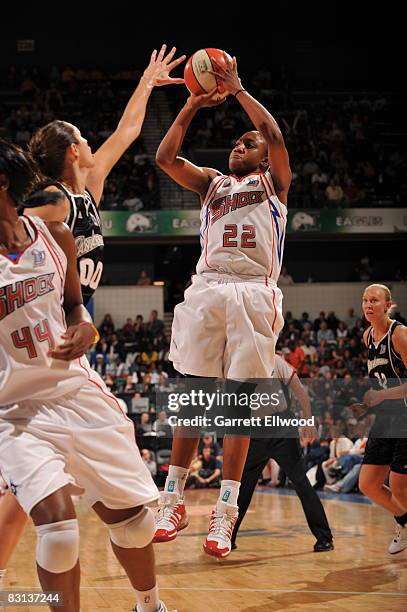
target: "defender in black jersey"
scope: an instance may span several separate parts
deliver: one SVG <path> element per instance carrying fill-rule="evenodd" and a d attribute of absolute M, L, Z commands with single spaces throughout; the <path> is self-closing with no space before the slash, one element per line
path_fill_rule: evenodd
<path fill-rule="evenodd" d="M 407 327 L 389 317 L 392 301 L 390 290 L 384 285 L 373 284 L 365 289 L 362 305 L 364 314 L 371 325 L 364 333 L 364 340 L 368 350 L 368 371 L 374 387 L 364 395 L 363 402 L 368 408 L 374 410 L 376 418 L 369 435 L 359 479 L 360 490 L 371 499 L 393 514 L 397 523 L 397 533 L 389 547 L 389 553 L 394 554 L 407 548 L 407 367 Z M 389 475 L 389 487 L 383 483 Z"/>
<path fill-rule="evenodd" d="M 77 262 L 83 300 L 86 306 L 98 286 L 103 272 L 103 257 L 104 243 L 99 212 L 91 193 L 86 188 L 83 194 L 75 194 L 65 185 L 60 182 L 47 182 L 42 185 L 42 191 L 34 193 L 24 204 L 26 214 L 32 214 L 33 208 L 42 207 L 42 217 L 48 219 L 48 215 L 44 211 L 45 206 L 50 204 L 51 196 L 56 196 L 55 192 L 43 191 L 52 187 L 59 189 L 59 198 L 54 198 L 53 205 L 68 203 L 68 215 L 64 220 L 74 236 L 77 252 Z M 41 214 L 36 212 L 37 216 Z M 58 209 L 54 212 L 58 213 Z"/>
<path fill-rule="evenodd" d="M 133 141 L 139 136 L 144 119 L 147 103 L 153 88 L 157 86 L 169 84 L 183 84 L 183 79 L 169 77 L 170 71 L 184 61 L 185 55 L 173 61 L 175 47 L 167 54 L 164 44 L 159 53 L 153 52 L 150 62 L 129 102 L 115 131 L 94 154 L 77 127 L 64 121 L 53 121 L 36 132 L 30 142 L 30 150 L 48 183 L 47 190 L 62 190 L 67 198 L 57 204 L 44 203 L 25 210 L 25 214 L 36 215 L 47 221 L 65 221 L 69 226 L 75 238 L 78 258 L 78 269 L 81 282 L 83 299 L 86 304 L 97 288 L 103 272 L 103 240 L 100 217 L 98 211 L 105 180 L 113 167 Z"/>

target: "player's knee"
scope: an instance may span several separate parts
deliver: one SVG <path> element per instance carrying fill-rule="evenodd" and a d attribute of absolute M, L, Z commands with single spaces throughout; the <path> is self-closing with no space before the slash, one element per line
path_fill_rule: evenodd
<path fill-rule="evenodd" d="M 359 481 L 358 486 L 359 490 L 366 496 L 370 498 L 374 497 L 376 493 L 382 489 L 383 483 L 375 479 L 370 479 L 366 476 L 361 473 L 359 477 Z"/>
<path fill-rule="evenodd" d="M 391 489 L 392 493 L 396 499 L 405 502 L 407 499 L 407 476 L 403 476 L 405 477 L 399 478 L 395 481 L 393 480 L 391 483 Z M 403 505 L 404 507 L 404 502 Z"/>
<path fill-rule="evenodd" d="M 145 507 L 136 515 L 117 523 L 108 525 L 111 541 L 118 546 L 122 548 L 143 548 L 151 543 L 156 529 L 154 515 L 150 508 Z"/>
<path fill-rule="evenodd" d="M 70 519 L 53 523 L 36 526 L 37 538 L 36 559 L 39 566 L 48 572 L 57 573 L 61 573 L 66 572 L 74 568 L 78 560 L 79 554 L 79 534 L 78 521 L 75 519 Z"/>

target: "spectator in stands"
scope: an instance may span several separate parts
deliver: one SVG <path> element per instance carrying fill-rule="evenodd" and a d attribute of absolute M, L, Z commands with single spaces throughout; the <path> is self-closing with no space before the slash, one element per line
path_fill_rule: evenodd
<path fill-rule="evenodd" d="M 320 328 L 317 333 L 317 342 L 320 344 L 322 340 L 324 340 L 328 343 L 333 342 L 335 341 L 335 337 L 333 332 L 331 328 L 329 330 L 327 321 L 322 321 L 320 325 Z"/>
<path fill-rule="evenodd" d="M 305 358 L 304 352 L 301 346 L 295 344 L 295 342 L 289 342 L 289 352 L 285 358 L 288 363 L 292 366 L 295 371 L 300 368 Z"/>
<path fill-rule="evenodd" d="M 144 435 L 149 435 L 153 432 L 152 424 L 150 421 L 150 416 L 148 412 L 143 412 L 140 416 L 140 422 L 138 426 L 137 427 L 138 432 L 143 436 Z"/>
<path fill-rule="evenodd" d="M 356 314 L 355 313 L 354 308 L 350 308 L 348 312 L 348 315 L 346 319 L 345 318 L 345 323 L 348 329 L 352 329 L 355 325 L 357 318 Z"/>
<path fill-rule="evenodd" d="M 99 327 L 99 332 L 102 338 L 103 337 L 108 336 L 113 333 L 115 328 L 113 320 L 111 314 L 107 313 L 106 313 Z"/>
<path fill-rule="evenodd" d="M 152 285 L 152 282 L 150 278 L 145 270 L 141 270 L 136 284 L 138 285 L 136 286 L 147 286 Z"/>
<path fill-rule="evenodd" d="M 336 332 L 336 336 L 338 340 L 341 339 L 346 339 L 348 335 L 348 331 L 347 327 L 343 321 L 339 321 L 338 326 Z"/>
<path fill-rule="evenodd" d="M 374 270 L 370 263 L 368 256 L 364 256 L 356 267 L 355 270 L 358 280 L 363 281 L 363 282 L 372 280 L 373 272 Z"/>
<path fill-rule="evenodd" d="M 309 446 L 305 455 L 306 470 L 308 470 L 315 466 L 321 465 L 324 461 L 328 459 L 329 455 L 329 440 L 320 436 L 320 439 L 315 441 Z"/>
<path fill-rule="evenodd" d="M 152 310 L 150 316 L 149 321 L 146 326 L 147 330 L 153 338 L 159 334 L 164 332 L 164 322 L 158 318 L 158 310 Z"/>
<path fill-rule="evenodd" d="M 344 183 L 343 188 L 344 199 L 346 203 L 350 206 L 357 204 L 363 200 L 365 196 L 364 192 L 356 185 L 352 178 L 347 176 Z"/>
<path fill-rule="evenodd" d="M 122 329 L 122 333 L 123 339 L 126 342 L 135 340 L 134 339 L 134 326 L 133 319 L 129 317 L 129 318 L 126 319 L 126 322 Z"/>
<path fill-rule="evenodd" d="M 212 435 L 206 432 L 201 439 L 198 446 L 198 456 L 201 457 L 205 448 L 209 448 L 212 455 L 217 458 L 220 457 L 220 448 L 218 443 L 214 441 L 214 439 Z"/>
<path fill-rule="evenodd" d="M 158 333 L 153 336 L 153 345 L 154 349 L 158 352 L 159 360 L 163 360 L 167 349 L 169 345 L 168 341 L 163 331 L 159 331 Z"/>
<path fill-rule="evenodd" d="M 330 446 L 330 454 L 328 459 L 322 463 L 322 468 L 325 478 L 327 484 L 332 484 L 336 481 L 335 475 L 332 475 L 331 468 L 335 468 L 339 465 L 338 460 L 343 456 L 349 453 L 353 446 L 352 441 L 344 435 L 345 425 L 342 421 L 337 421 L 333 427 L 333 437 Z"/>
<path fill-rule="evenodd" d="M 96 354 L 96 363 L 92 365 L 92 368 L 103 378 L 104 378 L 106 371 L 106 355 L 103 353 L 100 353 Z"/>
<path fill-rule="evenodd" d="M 338 480 L 332 484 L 326 484 L 324 488 L 326 490 L 337 493 L 348 493 L 354 490 L 357 484 L 365 450 L 367 439 L 365 436 L 357 439 L 349 453 L 344 455 L 339 459 L 337 468 Z"/>
<path fill-rule="evenodd" d="M 325 188 L 327 186 L 328 182 L 328 177 L 326 173 L 321 170 L 319 166 L 318 165 L 316 172 L 313 173 L 311 180 L 312 184 L 317 184 Z"/>
<path fill-rule="evenodd" d="M 314 330 L 317 332 L 320 328 L 322 322 L 327 322 L 324 310 L 319 313 L 319 317 L 314 321 Z"/>
<path fill-rule="evenodd" d="M 151 451 L 147 449 L 142 449 L 141 452 L 141 456 L 143 461 L 147 468 L 150 472 L 153 478 L 157 475 L 157 466 L 156 462 L 152 457 Z"/>
<path fill-rule="evenodd" d="M 300 346 L 304 354 L 304 358 L 309 358 L 310 362 L 314 363 L 318 360 L 318 356 L 316 348 L 311 342 L 311 340 L 307 338 L 304 343 Z"/>
<path fill-rule="evenodd" d="M 198 473 L 193 476 L 195 483 L 191 482 L 191 486 L 194 483 L 196 488 L 219 488 L 220 486 L 221 467 L 219 461 L 212 455 L 209 447 L 205 447 L 203 450 L 201 460 L 201 467 Z"/>
<path fill-rule="evenodd" d="M 126 394 L 133 396 L 133 395 L 135 391 L 135 385 L 133 376 L 132 374 L 127 376 L 126 383 L 123 390 L 123 393 Z"/>
<path fill-rule="evenodd" d="M 280 276 L 278 280 L 278 285 L 283 286 L 291 285 L 295 282 L 294 281 L 291 275 L 288 274 L 287 267 L 283 265 Z"/>
<path fill-rule="evenodd" d="M 141 362 L 143 365 L 147 365 L 154 364 L 158 361 L 158 355 L 157 351 L 155 351 L 152 344 L 150 344 L 152 343 L 148 344 L 147 349 L 141 353 Z"/>
<path fill-rule="evenodd" d="M 153 424 L 153 431 L 156 431 L 157 436 L 161 436 L 169 438 L 173 437 L 172 436 L 172 432 L 171 427 L 168 420 L 166 412 L 164 410 L 160 411 L 156 420 Z"/>
<path fill-rule="evenodd" d="M 339 183 L 338 179 L 335 177 L 330 180 L 330 181 L 328 186 L 325 191 L 325 195 L 327 200 L 329 204 L 337 205 L 343 201 L 344 197 L 343 190 Z"/>
<path fill-rule="evenodd" d="M 142 209 L 144 205 L 142 200 L 136 196 L 135 190 L 130 190 L 127 198 L 123 199 L 122 206 L 130 212 L 136 212 Z M 144 283 L 137 282 L 137 285 Z"/>

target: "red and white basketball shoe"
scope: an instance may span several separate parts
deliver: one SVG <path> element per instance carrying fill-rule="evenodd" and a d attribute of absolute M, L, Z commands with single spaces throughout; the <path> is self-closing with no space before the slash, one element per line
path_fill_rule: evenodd
<path fill-rule="evenodd" d="M 175 539 L 178 532 L 187 527 L 189 522 L 184 503 L 184 499 L 180 498 L 177 493 L 161 493 L 159 503 L 159 508 L 156 517 L 156 531 L 153 539 L 153 543 L 167 542 Z"/>
<path fill-rule="evenodd" d="M 219 558 L 225 558 L 230 554 L 232 547 L 231 539 L 234 526 L 238 516 L 238 507 L 222 502 L 218 502 L 212 513 L 208 535 L 203 545 L 204 551 L 209 555 Z"/>

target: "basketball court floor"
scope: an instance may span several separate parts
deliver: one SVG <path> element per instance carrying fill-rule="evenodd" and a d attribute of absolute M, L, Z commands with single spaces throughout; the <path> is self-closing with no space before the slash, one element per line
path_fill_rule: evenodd
<path fill-rule="evenodd" d="M 203 554 L 202 547 L 208 524 L 208 517 L 219 491 L 187 491 L 186 499 L 191 520 L 189 526 L 174 542 L 155 545 L 158 577 L 162 596 L 169 610 L 176 609 L 180 612 L 225 612 L 334 611 L 372 612 L 378 610 L 389 612 L 407 612 L 407 550 L 393 557 L 386 552 L 393 532 L 393 521 L 385 512 L 356 496 L 337 496 L 327 493 L 323 500 L 335 537 L 335 552 L 313 553 L 314 538 L 309 532 L 297 497 L 278 489 L 265 489 L 255 494 L 251 508 L 243 523 L 237 549 L 226 560 L 218 561 Z M 106 611 L 129 612 L 134 604 L 134 598 L 128 580 L 111 551 L 106 530 L 95 514 L 79 499 L 76 504 L 81 528 L 82 612 Z M 26 532 L 13 557 L 7 574 L 6 589 L 38 587 L 34 558 L 35 534 L 31 526 Z M 19 611 L 34 612 L 39 607 L 18 607 Z"/>

